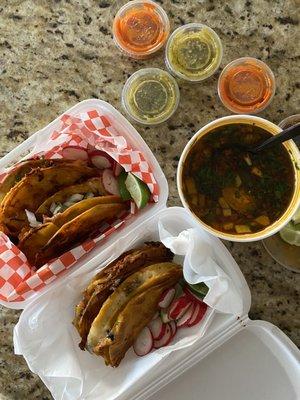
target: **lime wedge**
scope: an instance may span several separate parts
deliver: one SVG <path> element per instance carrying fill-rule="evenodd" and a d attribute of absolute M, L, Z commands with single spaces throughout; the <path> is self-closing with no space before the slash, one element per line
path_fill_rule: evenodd
<path fill-rule="evenodd" d="M 296 212 L 293 216 L 292 220 L 295 225 L 300 224 L 300 207 L 299 207 Z"/>
<path fill-rule="evenodd" d="M 280 231 L 280 235 L 283 240 L 289 244 L 292 245 L 300 246 L 300 224 L 297 224 L 297 225 L 291 222 L 290 222 Z"/>
<path fill-rule="evenodd" d="M 147 204 L 150 198 L 150 191 L 147 185 L 142 181 L 134 175 L 132 173 L 128 173 L 128 175 L 125 181 L 125 183 L 126 187 L 136 204 L 139 209 L 145 207 Z"/>
<path fill-rule="evenodd" d="M 127 189 L 125 182 L 128 174 L 124 171 L 122 171 L 118 178 L 118 182 L 119 190 L 120 195 L 123 200 L 126 201 L 131 199 L 131 195 Z"/>

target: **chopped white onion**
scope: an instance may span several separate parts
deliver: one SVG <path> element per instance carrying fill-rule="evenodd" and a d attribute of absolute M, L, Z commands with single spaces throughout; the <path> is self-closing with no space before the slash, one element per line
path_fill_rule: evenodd
<path fill-rule="evenodd" d="M 248 166 L 252 166 L 252 162 L 250 157 L 249 154 L 246 154 L 244 157 L 244 159 Z"/>
<path fill-rule="evenodd" d="M 84 195 L 80 194 L 74 194 L 72 195 L 67 199 L 66 203 L 73 203 L 81 201 L 84 197 Z"/>
<path fill-rule="evenodd" d="M 72 206 L 78 202 L 74 202 L 66 201 L 62 206 L 66 209 L 70 207 L 71 206 Z"/>
<path fill-rule="evenodd" d="M 26 209 L 25 210 L 25 211 L 30 227 L 34 228 L 38 227 L 43 224 L 41 222 L 37 221 L 36 217 L 34 213 Z"/>
<path fill-rule="evenodd" d="M 53 215 L 55 215 L 61 212 L 63 205 L 60 203 L 59 202 L 56 206 L 56 207 L 53 212 Z"/>
<path fill-rule="evenodd" d="M 50 207 L 50 211 L 52 215 L 53 214 L 57 206 L 57 203 L 55 202 L 53 202 Z"/>
<path fill-rule="evenodd" d="M 80 201 L 83 200 L 84 196 L 85 195 L 79 194 L 74 194 L 70 196 L 63 204 L 64 207 L 67 208 L 74 205 L 75 204 Z"/>
<path fill-rule="evenodd" d="M 90 192 L 89 192 L 87 193 L 86 193 L 84 197 L 85 197 L 85 199 L 91 198 L 95 197 L 94 193 Z"/>

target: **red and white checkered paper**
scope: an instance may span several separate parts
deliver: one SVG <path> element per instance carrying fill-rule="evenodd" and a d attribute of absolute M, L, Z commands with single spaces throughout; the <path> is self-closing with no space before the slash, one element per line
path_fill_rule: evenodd
<path fill-rule="evenodd" d="M 126 171 L 133 173 L 147 184 L 152 194 L 152 201 L 158 202 L 159 188 L 151 169 L 143 154 L 137 149 L 131 148 L 124 137 L 119 133 L 110 121 L 109 116 L 103 115 L 96 110 L 92 110 L 81 114 L 77 117 L 65 114 L 61 118 L 61 125 L 59 130 L 53 132 L 39 141 L 25 159 L 43 156 L 48 159 L 61 158 L 63 148 L 69 146 L 78 146 L 85 149 L 93 148 L 107 152 L 113 159 L 123 166 Z M 0 231 L 0 300 L 8 302 L 22 302 L 55 280 L 65 271 L 74 266 L 79 259 L 93 248 L 102 240 L 118 229 L 122 225 L 137 211 L 132 203 L 131 211 L 124 213 L 118 217 L 101 225 L 98 236 L 89 240 L 67 252 L 52 262 L 46 264 L 37 271 L 30 267 L 25 256 L 10 240 L 4 233 Z M 9 170 L 8 168 L 0 174 L 0 182 L 3 181 Z"/>

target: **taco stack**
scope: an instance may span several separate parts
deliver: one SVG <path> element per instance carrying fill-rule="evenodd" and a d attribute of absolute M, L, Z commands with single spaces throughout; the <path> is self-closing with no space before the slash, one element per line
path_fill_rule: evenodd
<path fill-rule="evenodd" d="M 173 286 L 182 278 L 182 267 L 172 262 L 173 254 L 163 244 L 155 242 L 145 243 L 142 248 L 131 250 L 123 254 L 101 271 L 92 279 L 83 294 L 83 298 L 77 306 L 75 312 L 75 318 L 73 322 L 81 337 L 80 349 L 86 348 L 91 352 L 104 358 L 106 364 L 113 367 L 117 367 L 142 330 L 152 320 L 158 309 L 158 303 L 164 291 Z"/>
<path fill-rule="evenodd" d="M 54 160 L 37 159 L 23 162 L 14 167 L 0 186 L 0 228 L 19 248 L 26 256 L 30 264 L 38 268 L 67 251 L 88 238 L 97 234 L 102 223 L 117 216 L 127 208 L 127 204 L 123 202 L 119 196 L 109 195 L 104 188 L 99 169 L 89 166 L 87 162 L 80 160 L 75 161 L 62 159 Z"/>

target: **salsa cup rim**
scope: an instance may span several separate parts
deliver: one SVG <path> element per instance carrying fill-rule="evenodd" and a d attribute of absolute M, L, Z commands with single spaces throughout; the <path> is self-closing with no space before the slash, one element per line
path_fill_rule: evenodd
<path fill-rule="evenodd" d="M 263 118 L 251 115 L 232 115 L 217 119 L 207 124 L 195 133 L 186 145 L 182 153 L 178 164 L 177 175 L 177 186 L 180 198 L 183 205 L 192 215 L 198 222 L 204 230 L 222 239 L 238 242 L 249 242 L 261 240 L 275 234 L 287 224 L 295 213 L 300 204 L 300 153 L 298 147 L 291 139 L 283 144 L 287 150 L 293 166 L 294 173 L 295 185 L 292 198 L 286 210 L 277 220 L 267 227 L 257 232 L 249 234 L 231 234 L 216 230 L 201 220 L 189 207 L 182 190 L 182 173 L 184 162 L 195 141 L 200 137 L 210 133 L 215 128 L 226 125 L 242 123 L 249 124 L 253 124 L 262 128 L 275 135 L 282 131 L 280 127 L 273 123 Z"/>

